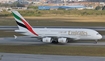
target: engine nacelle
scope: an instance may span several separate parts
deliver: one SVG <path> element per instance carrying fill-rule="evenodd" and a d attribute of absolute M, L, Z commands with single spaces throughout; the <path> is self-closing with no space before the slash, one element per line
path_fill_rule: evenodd
<path fill-rule="evenodd" d="M 58 42 L 61 43 L 67 43 L 67 41 L 68 43 L 67 38 L 58 38 Z"/>
<path fill-rule="evenodd" d="M 51 43 L 52 42 L 50 37 L 45 37 L 47 38 L 42 38 L 42 42 L 49 43 Z"/>

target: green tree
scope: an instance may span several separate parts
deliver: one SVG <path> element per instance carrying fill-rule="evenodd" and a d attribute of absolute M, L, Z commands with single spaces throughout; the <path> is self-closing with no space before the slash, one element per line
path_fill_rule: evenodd
<path fill-rule="evenodd" d="M 18 1 L 17 6 L 18 7 L 25 7 L 25 5 L 24 4 L 20 4 Z"/>
<path fill-rule="evenodd" d="M 103 5 L 102 10 L 105 10 L 105 6 L 104 7 Z"/>
<path fill-rule="evenodd" d="M 10 4 L 1 4 L 0 6 L 3 7 L 10 7 Z"/>
<path fill-rule="evenodd" d="M 103 7 L 99 6 L 98 6 L 95 8 L 95 10 L 99 10 Z"/>
<path fill-rule="evenodd" d="M 17 7 L 18 1 L 17 1 L 13 3 L 12 2 L 11 7 Z"/>
<path fill-rule="evenodd" d="M 39 6 L 30 6 L 32 5 L 28 6 L 28 9 L 36 9 L 37 11 L 38 7 Z"/>

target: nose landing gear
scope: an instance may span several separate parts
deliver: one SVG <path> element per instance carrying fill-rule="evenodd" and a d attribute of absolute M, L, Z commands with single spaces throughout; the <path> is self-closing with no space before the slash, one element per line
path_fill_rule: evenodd
<path fill-rule="evenodd" d="M 95 40 L 96 45 L 98 42 L 98 40 Z"/>

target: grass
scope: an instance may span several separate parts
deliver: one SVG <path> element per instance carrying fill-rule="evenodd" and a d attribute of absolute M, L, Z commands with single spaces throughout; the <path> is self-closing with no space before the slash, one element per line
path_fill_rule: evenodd
<path fill-rule="evenodd" d="M 105 35 L 105 31 L 98 31 L 101 35 Z"/>
<path fill-rule="evenodd" d="M 32 45 L 28 46 L 30 45 L 26 46 L 18 46 L 14 45 L 16 46 L 8 45 L 0 45 L 0 52 L 13 53 L 20 53 L 35 54 L 41 54 L 56 55 L 63 55 L 78 56 L 105 56 L 105 47 L 92 47 L 86 46 L 88 47 L 84 46 L 61 46 L 57 45 L 59 46 L 45 45 Z"/>
<path fill-rule="evenodd" d="M 77 19 L 78 17 L 76 18 L 74 17 L 74 18 L 44 18 L 43 19 L 39 17 L 38 18 L 31 18 L 31 19 L 30 18 L 26 18 L 31 25 L 33 26 L 105 26 L 105 22 L 103 22 L 104 21 L 104 18 L 103 19 L 100 19 L 102 17 L 98 18 L 98 19 L 96 18 L 96 19 L 93 19 L 93 21 L 92 21 L 92 18 L 89 17 L 87 17 L 91 19 L 87 19 L 87 18 L 83 19 L 82 18 Z M 0 25 L 2 25 L 2 26 L 16 26 L 15 20 L 13 18 L 0 18 Z M 100 21 L 100 22 L 97 22 L 97 21 Z M 97 20 L 96 19 L 97 19 Z M 96 21 L 95 21 L 96 20 Z"/>
<path fill-rule="evenodd" d="M 33 18 L 26 17 L 26 18 L 31 25 L 34 26 L 96 26 L 94 27 L 101 26 L 105 26 L 105 22 L 98 22 L 97 21 L 105 21 L 105 17 L 101 16 L 103 17 L 99 16 L 101 17 L 63 17 L 59 18 L 61 17 L 54 17 L 56 18 L 52 17 L 36 17 L 38 18 L 31 17 Z M 16 22 L 15 21 L 12 17 L 6 18 L 8 17 L 0 17 L 0 26 L 17 26 Z M 14 34 L 18 36 L 19 35 L 21 34 L 10 32 L 8 32 L 4 33 L 6 32 L 0 32 L 0 34 L 2 33 L 2 35 L 1 34 L 0 36 L 1 37 L 6 36 L 4 37 L 8 36 L 6 37 L 10 36 L 13 36 Z M 105 32 L 99 32 L 100 34 L 105 35 Z M 90 20 L 92 20 L 92 19 L 93 18 L 93 20 L 94 21 L 96 20 L 96 22 L 95 22 L 91 22 Z M 84 22 L 82 21 L 86 21 L 88 22 Z M 89 21 L 90 21 L 89 23 L 88 20 Z M 76 21 L 78 22 L 75 22 Z"/>
<path fill-rule="evenodd" d="M 1 31 L 0 29 L 0 37 L 14 37 L 14 35 L 20 36 L 24 36 L 22 34 L 14 32 L 15 31 L 9 31 L 11 32 L 4 30 Z"/>

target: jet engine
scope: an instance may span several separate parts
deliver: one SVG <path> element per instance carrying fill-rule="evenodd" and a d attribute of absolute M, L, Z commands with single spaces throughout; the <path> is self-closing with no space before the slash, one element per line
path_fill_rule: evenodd
<path fill-rule="evenodd" d="M 44 37 L 46 38 L 42 38 L 42 42 L 48 43 L 52 43 L 52 39 L 49 37 Z"/>
<path fill-rule="evenodd" d="M 58 38 L 58 42 L 61 43 L 67 43 L 68 42 L 67 38 Z"/>

